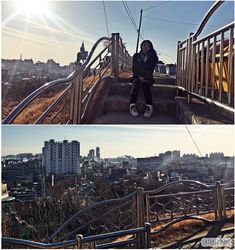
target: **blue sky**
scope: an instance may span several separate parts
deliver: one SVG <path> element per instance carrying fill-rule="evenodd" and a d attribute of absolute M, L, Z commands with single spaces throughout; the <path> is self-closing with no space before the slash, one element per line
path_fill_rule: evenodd
<path fill-rule="evenodd" d="M 32 58 L 35 62 L 39 60 L 44 62 L 49 58 L 53 58 L 62 65 L 67 64 L 75 60 L 77 52 L 84 40 L 86 49 L 90 50 L 95 41 L 103 36 L 107 36 L 107 29 L 105 23 L 104 10 L 102 1 L 47 1 L 47 8 L 40 13 L 36 13 L 31 10 L 26 13 L 20 8 L 26 0 L 20 0 L 16 1 L 2 1 L 2 58 L 19 58 L 21 53 L 23 58 Z M 128 1 L 127 3 L 135 21 L 138 26 L 140 9 L 144 9 L 143 13 L 142 32 L 143 38 L 152 40 L 161 60 L 167 63 L 172 63 L 176 62 L 176 47 L 177 41 L 185 39 L 190 32 L 195 32 L 197 29 L 201 20 L 213 3 L 213 1 Z M 119 32 L 123 39 L 130 54 L 135 53 L 137 33 L 132 25 L 121 1 L 105 1 L 109 32 Z M 234 17 L 234 5 L 233 1 L 226 1 L 212 17 L 204 31 L 209 32 L 233 21 Z M 29 0 L 36 5 L 39 1 L 41 6 L 44 0 Z"/>
<path fill-rule="evenodd" d="M 61 141 L 65 139 L 70 140 L 78 140 L 81 144 L 81 154 L 86 156 L 89 150 L 98 146 L 101 148 L 101 157 L 115 157 L 123 155 L 131 155 L 135 157 L 153 156 L 168 150 L 181 150 L 182 153 L 194 153 L 199 154 L 185 126 L 181 125 L 170 126 L 164 125 L 153 126 L 147 125 L 143 126 L 139 125 L 133 126 L 124 125 L 98 126 L 100 125 L 60 126 L 53 125 L 49 126 L 31 126 L 10 125 L 6 126 L 2 126 L 2 155 L 29 152 L 36 153 L 40 153 L 45 140 L 54 139 L 57 141 Z M 226 125 L 196 125 L 188 125 L 189 130 L 197 144 L 202 155 L 213 152 L 223 152 L 227 155 L 234 155 L 234 134 L 235 136 L 234 126 Z"/>

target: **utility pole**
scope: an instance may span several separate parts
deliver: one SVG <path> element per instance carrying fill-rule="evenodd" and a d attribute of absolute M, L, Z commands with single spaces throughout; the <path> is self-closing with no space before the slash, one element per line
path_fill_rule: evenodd
<path fill-rule="evenodd" d="M 139 40 L 140 33 L 142 20 L 142 15 L 143 9 L 141 9 L 140 14 L 139 27 L 138 32 L 137 43 L 136 50 L 136 54 L 138 52 Z"/>

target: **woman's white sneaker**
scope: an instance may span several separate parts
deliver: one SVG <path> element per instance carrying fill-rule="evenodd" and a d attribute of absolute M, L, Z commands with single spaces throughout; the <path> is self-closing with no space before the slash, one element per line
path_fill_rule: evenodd
<path fill-rule="evenodd" d="M 129 111 L 132 116 L 137 117 L 139 114 L 137 110 L 136 105 L 133 103 L 129 105 Z"/>
<path fill-rule="evenodd" d="M 153 105 L 146 105 L 146 109 L 144 115 L 145 118 L 150 118 L 152 116 L 153 112 Z"/>

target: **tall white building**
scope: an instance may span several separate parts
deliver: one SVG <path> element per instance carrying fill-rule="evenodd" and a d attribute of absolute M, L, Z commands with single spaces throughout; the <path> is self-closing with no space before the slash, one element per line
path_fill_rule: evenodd
<path fill-rule="evenodd" d="M 53 174 L 57 175 L 72 174 L 80 174 L 80 144 L 78 141 L 74 141 L 68 142 L 69 141 L 65 140 L 62 142 L 55 142 L 57 141 L 50 139 L 52 140 L 46 141 L 44 142 L 44 146 L 42 149 L 42 163 L 45 170 L 46 174 Z"/>
<path fill-rule="evenodd" d="M 98 147 L 96 147 L 96 161 L 99 162 L 100 162 L 100 148 Z"/>

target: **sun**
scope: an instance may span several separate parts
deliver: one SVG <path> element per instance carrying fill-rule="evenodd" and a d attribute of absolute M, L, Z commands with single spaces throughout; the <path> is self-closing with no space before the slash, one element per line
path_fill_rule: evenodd
<path fill-rule="evenodd" d="M 28 15 L 47 15 L 48 13 L 48 9 L 47 2 L 49 1 L 45 0 L 16 0 L 18 8 L 19 11 L 24 13 Z"/>

